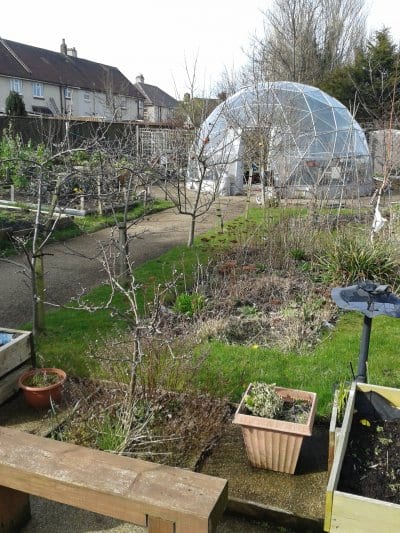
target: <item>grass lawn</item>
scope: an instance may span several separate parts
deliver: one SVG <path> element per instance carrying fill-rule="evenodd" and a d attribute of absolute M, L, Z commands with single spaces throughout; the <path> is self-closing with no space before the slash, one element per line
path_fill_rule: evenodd
<path fill-rule="evenodd" d="M 324 418 L 329 416 L 334 384 L 352 379 L 351 366 L 357 372 L 359 347 L 364 315 L 348 311 L 341 315 L 334 330 L 330 330 L 316 348 L 305 355 L 285 354 L 264 347 L 231 345 L 211 340 L 197 348 L 198 353 L 206 351 L 209 355 L 196 378 L 196 386 L 217 396 L 227 396 L 233 401 L 238 401 L 250 381 L 261 381 L 318 392 L 318 415 Z M 124 324 L 104 310 L 92 314 L 84 311 L 63 309 L 47 313 L 48 333 L 39 339 L 39 353 L 43 356 L 45 364 L 61 367 L 71 374 L 87 375 L 96 372 L 96 364 L 87 357 L 88 345 L 103 337 L 112 334 L 114 329 L 125 328 Z M 150 296 L 155 280 L 160 283 L 169 279 L 174 268 L 184 273 L 185 283 L 190 287 L 193 268 L 197 261 L 204 262 L 233 239 L 247 238 L 242 222 L 236 221 L 228 224 L 234 232 L 221 235 L 213 231 L 197 239 L 194 248 L 176 247 L 161 256 L 138 267 L 135 271 L 137 281 Z M 392 318 L 378 317 L 373 320 L 368 371 L 368 382 L 400 388 L 400 370 L 398 349 L 400 337 L 400 323 Z M 100 286 L 89 294 L 90 301 L 99 304 L 107 295 L 107 286 Z M 264 222 L 263 210 L 251 210 L 251 223 L 253 228 Z M 270 222 L 283 214 L 279 209 L 270 209 L 268 213 Z M 143 294 L 139 303 L 143 306 Z M 117 304 L 123 306 L 120 300 Z"/>

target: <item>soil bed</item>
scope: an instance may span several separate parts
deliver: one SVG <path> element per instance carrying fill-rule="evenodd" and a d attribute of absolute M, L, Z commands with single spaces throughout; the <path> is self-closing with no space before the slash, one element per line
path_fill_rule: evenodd
<path fill-rule="evenodd" d="M 363 415 L 354 414 L 353 421 L 346 453 L 343 464 L 338 489 L 345 492 L 393 503 L 400 505 L 400 420 L 366 419 Z"/>
<path fill-rule="evenodd" d="M 135 397 L 131 409 L 127 409 L 127 391 L 125 385 L 86 379 L 70 379 L 64 394 L 65 402 L 73 408 L 73 413 L 52 436 L 58 439 L 89 447 L 112 451 L 118 451 L 122 454 L 183 468 L 197 469 L 204 456 L 208 454 L 220 437 L 223 426 L 231 412 L 229 405 L 224 401 L 214 399 L 207 395 L 187 392 L 181 393 L 157 390 Z M 117 450 L 111 448 L 113 444 L 121 445 L 122 443 L 114 440 L 113 435 L 121 436 L 123 432 L 120 422 L 129 415 L 129 430 L 121 448 Z"/>

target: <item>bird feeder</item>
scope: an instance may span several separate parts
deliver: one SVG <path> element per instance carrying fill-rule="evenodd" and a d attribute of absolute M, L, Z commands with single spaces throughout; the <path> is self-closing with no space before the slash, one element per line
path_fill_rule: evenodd
<path fill-rule="evenodd" d="M 341 308 L 345 310 L 362 312 L 364 315 L 364 320 L 361 338 L 358 368 L 356 379 L 359 382 L 366 382 L 367 365 L 371 330 L 372 326 L 372 318 L 379 315 L 384 315 L 396 318 L 400 318 L 400 298 L 393 294 L 389 285 L 377 284 L 368 280 L 357 284 L 342 288 L 336 288 L 332 289 L 331 295 L 334 302 Z"/>

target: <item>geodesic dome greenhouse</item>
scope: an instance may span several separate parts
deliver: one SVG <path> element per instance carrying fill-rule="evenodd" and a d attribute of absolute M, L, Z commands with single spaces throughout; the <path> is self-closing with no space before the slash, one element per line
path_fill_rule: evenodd
<path fill-rule="evenodd" d="M 241 191 L 245 174 L 249 166 L 265 172 L 267 184 L 272 185 L 284 196 L 323 197 L 351 197 L 369 194 L 373 187 L 370 173 L 370 156 L 364 132 L 344 105 L 319 89 L 311 86 L 290 82 L 272 82 L 244 88 L 220 104 L 202 124 L 197 144 L 194 149 L 201 152 L 207 168 L 207 184 L 211 187 L 217 183 L 221 194 L 235 194 Z M 196 181 L 196 168 L 193 164 L 190 173 L 193 185 Z"/>

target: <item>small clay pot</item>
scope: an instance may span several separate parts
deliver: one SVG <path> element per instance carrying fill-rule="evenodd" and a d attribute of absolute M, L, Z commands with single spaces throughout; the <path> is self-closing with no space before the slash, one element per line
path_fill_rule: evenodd
<path fill-rule="evenodd" d="M 66 380 L 66 374 L 63 370 L 55 368 L 37 368 L 25 372 L 18 378 L 18 386 L 22 391 L 26 402 L 33 407 L 38 408 L 48 408 L 52 402 L 57 403 L 61 400 L 62 393 L 64 384 Z M 57 375 L 57 381 L 46 386 L 36 386 L 27 384 L 33 377 L 39 374 Z"/>

